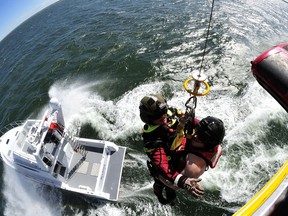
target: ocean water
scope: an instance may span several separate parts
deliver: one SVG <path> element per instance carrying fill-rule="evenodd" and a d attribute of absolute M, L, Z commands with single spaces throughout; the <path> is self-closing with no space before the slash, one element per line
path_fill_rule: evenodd
<path fill-rule="evenodd" d="M 142 123 L 139 117 L 138 103 L 144 95 L 152 93 L 162 93 L 168 100 L 169 105 L 184 109 L 189 95 L 183 88 L 183 83 L 195 70 L 199 70 L 201 62 L 212 2 L 204 0 L 180 0 L 176 1 L 166 0 L 149 1 L 145 0 L 93 0 L 61 0 L 35 15 L 21 25 L 0 42 L 0 107 L 1 113 L 0 128 L 13 121 L 39 117 L 47 107 L 50 97 L 57 97 L 62 104 L 66 122 L 70 127 L 81 126 L 80 134 L 84 137 L 108 140 L 127 147 L 118 203 L 91 199 L 58 190 L 29 181 L 1 165 L 1 180 L 0 215 L 18 216 L 59 215 L 99 215 L 122 215 L 197 215 L 204 216 L 231 215 L 247 202 L 275 173 L 287 158 L 288 117 L 284 109 L 257 83 L 250 70 L 250 62 L 265 50 L 279 43 L 287 42 L 288 34 L 288 14 L 283 12 L 288 10 L 288 2 L 279 0 L 223 0 L 215 1 L 212 23 L 203 65 L 203 70 L 211 86 L 211 91 L 207 96 L 198 98 L 196 117 L 201 118 L 211 114 L 224 120 L 227 133 L 225 137 L 223 155 L 215 169 L 211 169 L 204 173 L 201 184 L 206 189 L 205 196 L 199 199 L 187 196 L 185 192 L 179 192 L 176 206 L 163 206 L 158 203 L 152 192 L 152 180 L 146 168 L 146 157 L 142 150 L 141 131 Z"/>

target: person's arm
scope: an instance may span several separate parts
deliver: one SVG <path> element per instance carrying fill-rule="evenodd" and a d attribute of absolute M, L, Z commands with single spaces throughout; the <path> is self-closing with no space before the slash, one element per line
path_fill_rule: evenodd
<path fill-rule="evenodd" d="M 149 157 L 154 164 L 155 165 L 160 169 L 161 174 L 163 174 L 165 178 L 166 178 L 177 187 L 187 190 L 190 194 L 196 197 L 202 196 L 204 192 L 204 190 L 201 186 L 197 184 L 201 179 L 190 178 L 176 171 L 173 167 L 169 166 L 169 161 L 165 152 L 164 148 L 160 147 L 157 148 L 155 148 L 151 153 L 150 151 Z"/>

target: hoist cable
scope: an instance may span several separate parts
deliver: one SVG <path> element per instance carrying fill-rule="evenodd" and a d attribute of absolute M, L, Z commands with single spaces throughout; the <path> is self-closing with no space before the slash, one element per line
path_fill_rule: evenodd
<path fill-rule="evenodd" d="M 212 4 L 210 14 L 207 31 L 203 53 L 203 54 L 199 71 L 198 75 L 194 74 L 195 75 L 191 77 L 193 78 L 188 78 L 184 83 L 184 88 L 191 96 L 190 97 L 185 104 L 186 108 L 186 112 L 188 110 L 195 109 L 197 105 L 197 97 L 195 96 L 203 96 L 209 93 L 210 89 L 210 88 L 209 84 L 204 80 L 206 80 L 206 76 L 203 74 L 201 74 L 201 71 L 203 67 L 204 58 L 205 58 L 208 41 L 208 37 L 209 37 L 212 20 L 213 15 L 214 5 L 215 0 L 212 0 Z M 206 89 L 204 92 L 200 93 L 198 91 L 200 87 L 201 84 L 204 84 Z M 192 81 L 194 81 L 194 89 L 189 89 L 188 84 Z M 192 98 L 192 106 L 189 105 L 189 104 Z"/>
<path fill-rule="evenodd" d="M 201 71 L 203 67 L 204 57 L 205 59 L 207 45 L 208 43 L 208 39 L 210 31 L 210 30 L 212 19 L 214 7 L 214 1 L 216 0 L 212 0 L 212 3 L 210 15 L 208 26 L 206 37 L 205 42 L 203 54 L 200 67 L 199 72 L 199 76 L 201 73 Z"/>

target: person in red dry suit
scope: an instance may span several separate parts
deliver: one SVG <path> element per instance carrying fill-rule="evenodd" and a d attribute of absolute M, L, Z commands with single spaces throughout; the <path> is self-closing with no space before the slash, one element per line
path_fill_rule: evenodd
<path fill-rule="evenodd" d="M 225 133 L 224 123 L 219 119 L 209 116 L 200 121 L 194 118 L 194 111 L 188 112 L 184 114 L 175 108 L 169 107 L 166 100 L 159 94 L 144 96 L 139 105 L 141 120 L 145 123 L 142 134 L 144 147 L 144 150 L 148 157 L 147 165 L 151 175 L 154 179 L 153 190 L 158 199 L 161 204 L 173 204 L 176 197 L 176 190 L 181 189 L 185 190 L 194 197 L 201 197 L 204 193 L 204 189 L 197 183 L 202 180 L 198 178 L 206 171 L 208 167 L 214 168 L 216 165 L 222 153 L 221 146 Z M 163 195 L 164 188 L 166 196 Z"/>

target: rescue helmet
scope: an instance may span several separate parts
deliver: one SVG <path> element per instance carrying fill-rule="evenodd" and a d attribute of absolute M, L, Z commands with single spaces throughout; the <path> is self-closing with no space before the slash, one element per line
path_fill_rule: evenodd
<path fill-rule="evenodd" d="M 196 126 L 196 128 L 197 138 L 204 143 L 206 149 L 211 149 L 220 144 L 224 141 L 223 140 L 225 134 L 225 130 L 224 126 L 223 121 L 215 117 L 210 116 L 206 116 L 208 117 L 202 119 Z"/>
<path fill-rule="evenodd" d="M 151 94 L 153 95 L 145 96 L 144 96 L 140 102 L 140 107 L 139 105 L 140 113 L 140 117 L 143 122 L 148 124 L 152 124 L 153 121 L 158 119 L 162 116 L 167 113 L 168 107 L 168 105 L 166 99 L 164 98 L 159 94 Z"/>

